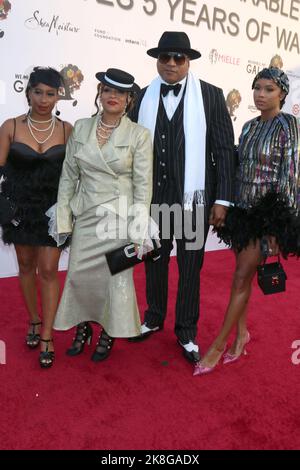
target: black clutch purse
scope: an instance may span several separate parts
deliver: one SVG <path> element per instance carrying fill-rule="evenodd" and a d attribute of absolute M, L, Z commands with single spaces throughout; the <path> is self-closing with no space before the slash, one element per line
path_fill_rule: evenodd
<path fill-rule="evenodd" d="M 16 222 L 15 217 L 17 210 L 16 204 L 11 201 L 11 200 L 0 193 L 0 225 L 3 225 L 12 222 L 12 223 Z"/>
<path fill-rule="evenodd" d="M 150 261 L 154 262 L 160 258 L 160 250 L 155 240 L 153 238 L 152 241 L 155 249 L 148 253 L 141 259 L 137 258 L 137 254 L 135 251 L 135 245 L 132 243 L 126 245 L 111 251 L 105 254 L 106 258 L 111 274 L 114 275 L 145 261 Z"/>
<path fill-rule="evenodd" d="M 268 251 L 268 245 L 267 240 L 263 239 L 261 243 L 262 252 L 264 259 L 262 264 L 257 267 L 257 281 L 259 286 L 265 295 L 277 293 L 282 292 L 286 290 L 286 284 L 287 276 L 284 270 L 280 261 L 280 257 L 278 254 L 278 261 L 276 262 L 266 264 L 267 255 Z"/>

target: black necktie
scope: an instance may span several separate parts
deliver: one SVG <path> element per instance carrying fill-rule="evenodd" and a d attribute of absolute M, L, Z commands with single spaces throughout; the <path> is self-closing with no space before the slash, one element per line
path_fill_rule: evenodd
<path fill-rule="evenodd" d="M 163 96 L 164 98 L 169 92 L 169 91 L 173 90 L 175 96 L 178 96 L 179 93 L 181 88 L 181 84 L 179 83 L 178 83 L 175 85 L 170 85 L 162 83 L 161 86 L 161 93 Z"/>

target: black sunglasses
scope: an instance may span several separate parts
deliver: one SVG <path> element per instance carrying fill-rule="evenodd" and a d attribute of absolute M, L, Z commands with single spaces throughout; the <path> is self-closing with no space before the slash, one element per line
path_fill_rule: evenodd
<path fill-rule="evenodd" d="M 186 61 L 187 57 L 185 54 L 174 52 L 168 52 L 166 53 L 160 53 L 158 57 L 159 62 L 162 64 L 167 64 L 170 60 L 172 57 L 177 66 L 178 65 L 183 65 Z"/>

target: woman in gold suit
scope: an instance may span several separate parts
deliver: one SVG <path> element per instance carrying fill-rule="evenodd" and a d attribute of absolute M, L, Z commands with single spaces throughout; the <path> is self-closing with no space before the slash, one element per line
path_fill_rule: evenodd
<path fill-rule="evenodd" d="M 135 93 L 138 89 L 133 76 L 119 69 L 110 69 L 97 73 L 96 77 L 100 82 L 97 96 L 95 101 L 98 111 L 94 117 L 77 121 L 67 146 L 66 158 L 59 185 L 57 212 L 57 230 L 59 234 L 72 232 L 72 238 L 68 272 L 62 297 L 56 317 L 55 328 L 65 330 L 78 325 L 72 347 L 67 350 L 67 355 L 74 356 L 82 352 L 86 342 L 90 342 L 92 338 L 92 327 L 90 322 L 98 323 L 103 327 L 92 357 L 92 361 L 100 361 L 108 358 L 115 337 L 133 337 L 138 335 L 140 330 L 140 321 L 131 269 L 115 275 L 111 276 L 105 257 L 106 253 L 129 242 L 135 243 L 137 247 L 143 243 L 147 229 L 152 190 L 152 145 L 149 131 L 131 121 L 125 114 L 132 104 Z M 128 216 L 136 214 L 137 207 L 142 208 L 139 227 Z"/>

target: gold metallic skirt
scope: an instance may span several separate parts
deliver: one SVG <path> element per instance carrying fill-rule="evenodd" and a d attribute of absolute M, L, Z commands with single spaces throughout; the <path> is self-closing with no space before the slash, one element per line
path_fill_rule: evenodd
<path fill-rule="evenodd" d="M 99 208 L 95 207 L 85 212 L 76 219 L 73 230 L 70 251 L 68 271 L 54 326 L 58 330 L 66 330 L 84 321 L 89 321 L 99 323 L 111 337 L 132 337 L 140 334 L 140 319 L 133 279 L 133 268 L 113 276 L 110 274 L 104 253 L 128 243 L 128 239 L 120 239 L 118 235 L 120 232 L 124 233 L 124 221 L 120 217 L 106 211 L 106 215 L 96 215 L 96 209 L 99 214 Z M 119 229 L 123 228 L 123 232 Z"/>

